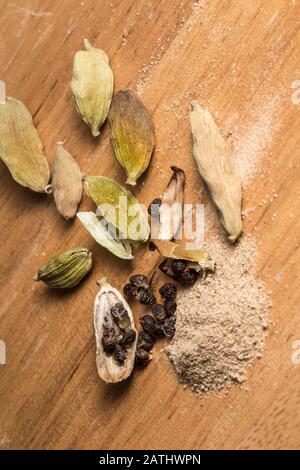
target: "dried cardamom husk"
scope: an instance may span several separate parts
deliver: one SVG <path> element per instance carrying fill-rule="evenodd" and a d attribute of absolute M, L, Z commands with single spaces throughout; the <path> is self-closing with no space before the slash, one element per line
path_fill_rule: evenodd
<path fill-rule="evenodd" d="M 113 97 L 108 115 L 108 119 L 111 132 L 111 140 L 114 150 L 116 158 L 127 174 L 127 183 L 130 185 L 136 185 L 136 181 L 148 167 L 154 148 L 155 142 L 154 125 L 150 114 L 139 98 L 129 91 L 120 91 Z"/>
<path fill-rule="evenodd" d="M 96 215 L 92 212 L 78 212 L 77 216 L 82 224 L 86 229 L 99 244 L 108 250 L 116 256 L 122 259 L 133 259 L 132 251 L 130 243 L 126 240 L 121 240 L 112 234 L 113 230 L 110 231 L 108 226 L 107 228 L 104 223 L 98 219 Z"/>
<path fill-rule="evenodd" d="M 197 245 L 189 243 L 180 245 L 167 240 L 156 240 L 152 242 L 163 258 L 158 267 L 165 274 L 171 277 L 176 281 L 184 285 L 191 285 L 195 283 L 201 275 L 205 277 L 208 272 L 215 272 L 215 264 L 211 259 L 207 250 L 198 247 Z"/>
<path fill-rule="evenodd" d="M 163 241 L 157 240 L 153 242 L 156 247 L 164 259 L 159 265 L 159 269 L 165 274 L 171 277 L 178 282 L 184 285 L 192 285 L 197 281 L 200 276 L 205 277 L 207 273 L 215 271 L 215 265 L 212 261 L 208 253 L 205 249 L 189 244 L 177 245 L 179 244 L 164 240 Z"/>
<path fill-rule="evenodd" d="M 228 241 L 233 243 L 238 239 L 242 232 L 241 204 L 242 198 L 241 180 L 236 163 L 233 158 L 229 145 L 222 136 L 211 114 L 205 109 L 201 107 L 197 101 L 193 101 L 190 119 L 193 137 L 193 153 L 200 174 L 205 182 L 214 203 L 220 215 L 220 220 L 222 225 L 226 232 Z"/>
<path fill-rule="evenodd" d="M 160 229 L 158 238 L 161 240 L 170 240 L 176 237 L 182 227 L 183 211 L 184 188 L 185 180 L 185 174 L 183 170 L 172 165 L 173 174 L 162 197 L 162 202 L 159 209 L 159 219 Z"/>
<path fill-rule="evenodd" d="M 111 101 L 113 90 L 114 80 L 113 73 L 109 65 L 109 60 L 107 55 L 103 50 L 92 47 L 88 40 L 84 38 L 84 46 L 86 50 L 76 52 L 73 63 L 73 71 L 71 85 L 72 92 L 74 97 L 78 113 L 82 119 L 90 128 L 93 136 L 97 137 L 100 133 L 99 129 L 106 119 Z"/>
<path fill-rule="evenodd" d="M 50 175 L 48 163 L 43 151 L 42 145 L 30 113 L 22 102 L 13 98 L 6 98 L 2 96 L 0 106 L 0 157 L 4 162 L 8 168 L 14 180 L 21 185 L 37 192 L 43 192 L 49 180 Z M 4 86 L 1 91 L 4 92 Z"/>
<path fill-rule="evenodd" d="M 145 211 L 131 192 L 110 178 L 99 176 L 86 176 L 84 179 L 86 193 L 91 197 L 97 206 L 100 214 L 112 225 L 117 228 L 120 233 L 121 238 L 138 242 L 145 242 L 149 237 L 150 229 Z"/>
<path fill-rule="evenodd" d="M 72 218 L 76 215 L 77 209 L 82 197 L 82 173 L 77 163 L 69 152 L 65 150 L 62 144 L 58 144 L 55 156 L 52 165 L 52 178 L 51 185 L 48 185 L 47 192 L 53 192 L 54 198 L 58 212 L 67 220 Z"/>
<path fill-rule="evenodd" d="M 105 279 L 100 280 L 100 289 L 95 299 L 94 306 L 94 326 L 96 342 L 96 363 L 99 375 L 105 382 L 112 383 L 116 383 L 128 378 L 132 372 L 134 366 L 137 341 L 137 332 L 135 328 L 133 314 L 127 302 L 120 292 L 109 284 Z M 128 334 L 130 337 L 128 341 Z"/>
<path fill-rule="evenodd" d="M 50 287 L 57 288 L 70 288 L 76 286 L 85 276 L 91 269 L 92 265 L 92 253 L 85 248 L 79 247 L 65 251 L 58 255 L 48 260 L 44 266 L 40 269 L 34 278 L 37 281 L 42 281 Z"/>
<path fill-rule="evenodd" d="M 199 266 L 200 269 L 215 270 L 215 265 L 206 249 L 197 247 L 190 243 L 188 244 L 179 244 L 166 240 L 152 240 L 152 242 L 161 255 L 166 258 L 178 260 L 183 260 L 194 263 Z"/>

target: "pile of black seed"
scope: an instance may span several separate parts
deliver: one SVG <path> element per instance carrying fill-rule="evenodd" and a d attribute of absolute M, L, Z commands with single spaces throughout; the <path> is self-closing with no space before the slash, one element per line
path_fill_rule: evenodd
<path fill-rule="evenodd" d="M 176 318 L 175 314 L 177 306 L 175 300 L 177 291 L 176 284 L 166 283 L 160 287 L 159 291 L 164 303 L 157 303 L 156 299 L 152 293 L 150 280 L 145 276 L 141 274 L 137 274 L 130 277 L 130 283 L 126 284 L 123 290 L 125 295 L 134 298 L 142 304 L 151 306 L 151 314 L 144 315 L 139 319 L 143 330 L 139 333 L 135 361 L 137 365 L 144 367 L 151 361 L 151 351 L 155 343 L 158 338 L 167 337 L 171 338 L 175 335 Z"/>
<path fill-rule="evenodd" d="M 107 356 L 112 356 L 119 365 L 123 365 L 127 356 L 127 351 L 134 342 L 136 338 L 136 333 L 130 326 L 130 320 L 129 315 L 123 304 L 120 301 L 111 308 L 110 312 L 113 322 L 113 326 L 109 327 L 105 323 L 103 329 L 102 343 L 104 351 Z M 109 319 L 105 318 L 107 324 Z"/>

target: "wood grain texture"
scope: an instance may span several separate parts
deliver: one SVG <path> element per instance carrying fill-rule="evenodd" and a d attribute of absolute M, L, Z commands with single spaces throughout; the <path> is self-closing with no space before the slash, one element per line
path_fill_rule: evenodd
<path fill-rule="evenodd" d="M 104 385 L 97 376 L 91 309 L 97 289 L 96 280 L 105 274 L 116 287 L 121 287 L 132 271 L 149 272 L 156 256 L 142 249 L 131 264 L 119 261 L 96 245 L 77 220 L 68 224 L 59 215 L 51 198 L 26 191 L 12 180 L 4 164 L 0 163 L 1 221 L 1 280 L 0 337 L 7 345 L 7 364 L 0 367 L 0 448 L 38 449 L 173 449 L 300 448 L 300 365 L 292 364 L 292 341 L 300 339 L 299 290 L 300 175 L 299 150 L 300 107 L 292 83 L 300 79 L 300 8 L 298 0 L 243 1 L 207 0 L 200 2 L 169 0 L 82 0 L 29 0 L 9 2 L 0 0 L 0 79 L 7 81 L 7 94 L 23 100 L 33 115 L 48 158 L 52 161 L 56 141 L 66 139 L 66 147 L 75 157 L 85 173 L 108 175 L 124 183 L 125 177 L 113 156 L 106 125 L 99 139 L 93 139 L 77 115 L 70 91 L 72 55 L 80 48 L 84 37 L 108 53 L 115 76 L 115 90 L 131 88 L 138 93 L 154 117 L 157 143 L 152 165 L 135 192 L 145 204 L 161 193 L 169 179 L 171 163 L 183 167 L 187 175 L 186 202 L 203 202 L 203 189 L 192 159 L 188 114 L 191 99 L 197 99 L 212 112 L 224 134 L 229 136 L 235 146 L 253 159 L 261 157 L 257 164 L 260 170 L 247 186 L 244 193 L 245 231 L 257 238 L 259 255 L 257 273 L 266 283 L 272 297 L 271 326 L 263 356 L 250 370 L 246 389 L 232 388 L 228 394 L 200 400 L 179 385 L 168 362 L 158 346 L 150 366 L 119 386 Z M 32 281 L 34 273 L 44 260 L 63 249 L 83 244 L 94 252 L 94 268 L 90 276 L 73 292 L 53 292 Z M 93 206 L 85 199 L 81 208 Z"/>

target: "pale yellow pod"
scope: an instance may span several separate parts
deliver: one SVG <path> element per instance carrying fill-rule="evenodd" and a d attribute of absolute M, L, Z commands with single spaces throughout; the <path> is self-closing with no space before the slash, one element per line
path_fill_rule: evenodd
<path fill-rule="evenodd" d="M 50 174 L 48 163 L 43 151 L 43 147 L 34 124 L 30 113 L 22 102 L 13 98 L 7 98 L 0 102 L 0 156 L 8 168 L 14 180 L 21 185 L 37 192 L 43 192 L 49 180 Z"/>
<path fill-rule="evenodd" d="M 81 171 L 77 163 L 69 152 L 64 148 L 62 144 L 58 144 L 54 160 L 52 166 L 52 182 L 51 187 L 58 212 L 67 220 L 74 217 L 76 215 L 77 209 L 82 197 L 82 176 Z"/>
<path fill-rule="evenodd" d="M 99 129 L 104 122 L 106 120 L 113 92 L 113 88 L 114 80 L 113 73 L 109 65 L 109 60 L 107 55 L 103 50 L 92 47 L 88 40 L 84 38 L 84 45 L 86 50 L 76 52 L 73 63 L 73 70 L 71 88 L 78 112 L 83 121 L 90 127 L 93 136 L 97 137 L 100 133 Z"/>
<path fill-rule="evenodd" d="M 192 101 L 192 110 L 190 114 L 190 121 L 193 139 L 193 154 L 199 172 L 205 183 L 211 197 L 218 211 L 220 217 L 220 221 L 226 233 L 227 238 L 230 243 L 234 243 L 240 236 L 242 232 L 242 218 L 241 214 L 242 192 L 241 178 L 230 148 L 228 144 L 222 136 L 211 114 L 196 101 Z"/>
<path fill-rule="evenodd" d="M 122 259 L 133 259 L 134 257 L 132 253 L 131 243 L 128 240 L 120 239 L 117 236 L 113 236 L 107 227 L 98 218 L 95 213 L 91 212 L 78 212 L 77 216 L 80 221 L 85 228 L 98 243 L 116 256 Z"/>

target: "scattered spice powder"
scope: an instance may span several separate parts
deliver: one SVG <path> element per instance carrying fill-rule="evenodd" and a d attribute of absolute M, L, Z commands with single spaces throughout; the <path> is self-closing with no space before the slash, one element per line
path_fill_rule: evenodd
<path fill-rule="evenodd" d="M 245 381 L 247 370 L 253 360 L 261 357 L 268 324 L 265 311 L 270 307 L 270 303 L 264 292 L 263 284 L 256 280 L 254 270 L 256 259 L 256 242 L 251 238 L 244 236 L 237 245 L 232 247 L 220 239 L 215 239 L 210 242 L 207 248 L 217 265 L 216 272 L 197 282 L 194 286 L 179 290 L 177 297 L 177 317 L 176 332 L 172 342 L 166 347 L 166 352 L 173 365 L 179 380 L 200 396 L 222 390 L 236 383 L 240 384 Z"/>
<path fill-rule="evenodd" d="M 270 160 L 270 156 L 266 155 L 266 151 L 269 151 L 274 134 L 278 131 L 280 124 L 278 120 L 278 115 L 280 107 L 280 96 L 275 96 L 268 99 L 264 98 L 264 103 L 253 110 L 249 111 L 250 117 L 249 121 L 243 125 L 239 123 L 232 137 L 232 141 L 234 156 L 238 165 L 244 188 L 256 174 L 262 174 L 265 170 L 258 165 L 260 159 L 264 156 Z"/>

